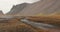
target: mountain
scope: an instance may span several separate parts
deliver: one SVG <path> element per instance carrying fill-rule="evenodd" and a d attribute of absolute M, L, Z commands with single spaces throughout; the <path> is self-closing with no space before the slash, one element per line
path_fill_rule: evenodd
<path fill-rule="evenodd" d="M 35 16 L 39 15 L 37 16 L 44 15 L 50 15 L 56 13 L 60 13 L 60 0 L 43 0 L 36 2 L 27 6 L 21 11 L 16 15 L 23 16 L 34 16 L 35 14 Z"/>
<path fill-rule="evenodd" d="M 11 11 L 6 14 L 8 15 L 14 15 L 18 13 L 28 5 L 28 3 L 21 3 L 23 4 L 14 5 L 11 10 Z"/>
<path fill-rule="evenodd" d="M 2 11 L 0 11 L 0 16 L 4 15 Z"/>

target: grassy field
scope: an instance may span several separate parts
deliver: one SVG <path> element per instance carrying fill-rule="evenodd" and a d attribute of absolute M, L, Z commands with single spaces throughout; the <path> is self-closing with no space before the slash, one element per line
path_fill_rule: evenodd
<path fill-rule="evenodd" d="M 58 29 L 59 28 L 55 29 L 49 29 L 43 30 L 36 27 L 34 27 L 30 25 L 23 23 L 19 20 L 22 19 L 18 17 L 18 18 L 5 19 L 1 20 L 0 21 L 0 32 L 60 32 L 60 28 Z M 29 20 L 35 22 L 39 22 L 51 24 L 60 24 L 60 18 L 50 17 L 32 17 L 28 16 L 30 17 L 25 17 Z M 2 21 L 2 22 L 1 23 L 1 21 Z M 47 21 L 48 21 L 48 22 L 47 23 Z M 54 23 L 54 21 L 55 21 L 55 22 Z"/>

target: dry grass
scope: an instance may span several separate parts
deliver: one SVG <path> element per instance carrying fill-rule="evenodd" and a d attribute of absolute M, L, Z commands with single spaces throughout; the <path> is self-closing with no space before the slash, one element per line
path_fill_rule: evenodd
<path fill-rule="evenodd" d="M 44 30 L 30 26 L 30 25 L 20 22 L 20 18 L 12 18 L 14 19 L 5 20 L 9 22 L 5 23 L 4 24 L 4 20 L 3 23 L 0 23 L 0 32 L 60 32 L 60 29 L 48 29 Z M 34 22 L 39 21 L 41 22 L 42 21 L 44 22 L 42 23 L 53 23 L 54 25 L 55 21 L 54 23 L 55 19 L 53 16 L 53 18 L 52 17 L 51 18 L 50 17 L 49 18 L 45 17 L 25 17 L 28 19 L 32 21 L 36 21 Z M 54 21 L 50 20 L 49 19 L 52 19 L 50 18 L 54 19 L 52 20 Z M 57 21 L 56 24 L 58 23 Z M 49 21 L 47 22 L 47 21 L 47 20 Z M 50 21 L 52 22 L 49 22 Z M 59 23 L 60 23 L 60 22 L 59 21 Z"/>
<path fill-rule="evenodd" d="M 60 24 L 60 15 L 59 17 L 57 16 L 47 16 L 49 17 L 45 16 L 40 16 L 38 17 L 34 16 L 36 17 L 32 16 L 31 17 L 29 16 L 25 18 L 29 19 L 28 20 L 36 22 L 39 22 L 51 24 Z"/>
<path fill-rule="evenodd" d="M 38 32 L 30 26 L 26 24 L 22 23 L 21 23 L 19 19 L 11 19 L 6 21 L 9 21 L 6 23 L 7 22 L 3 23 L 5 22 L 1 23 L 0 24 L 0 32 Z"/>

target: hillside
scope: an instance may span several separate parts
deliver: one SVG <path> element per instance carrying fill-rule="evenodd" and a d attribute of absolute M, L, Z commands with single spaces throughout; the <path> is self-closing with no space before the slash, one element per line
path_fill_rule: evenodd
<path fill-rule="evenodd" d="M 11 8 L 10 12 L 9 12 L 5 15 L 15 15 L 23 10 L 28 4 L 29 3 L 24 3 L 16 5 L 15 5 Z"/>
<path fill-rule="evenodd" d="M 59 14 L 60 12 L 60 3 L 59 5 L 60 1 L 60 0 L 43 0 L 45 1 L 41 0 L 42 1 L 39 1 L 35 3 L 31 4 L 26 7 L 20 12 L 16 15 L 27 16 L 31 16 L 38 15 L 36 16 L 45 15 L 50 15 L 55 13 Z"/>
<path fill-rule="evenodd" d="M 60 0 L 43 0 L 45 1 L 42 0 L 31 4 L 28 3 L 24 3 L 16 5 L 13 6 L 10 12 L 9 12 L 5 15 L 9 15 L 22 16 L 42 16 L 40 15 L 45 16 L 48 15 L 46 16 L 55 15 L 60 15 L 60 3 L 59 5 L 60 1 Z"/>
<path fill-rule="evenodd" d="M 0 16 L 3 16 L 4 15 L 2 11 L 0 11 Z"/>

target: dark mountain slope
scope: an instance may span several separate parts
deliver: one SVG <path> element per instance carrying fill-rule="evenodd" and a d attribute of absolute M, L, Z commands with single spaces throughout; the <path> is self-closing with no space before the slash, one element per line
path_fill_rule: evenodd
<path fill-rule="evenodd" d="M 9 15 L 14 15 L 18 13 L 27 6 L 27 3 L 21 3 L 23 4 L 19 4 L 15 6 L 15 4 L 12 8 L 11 11 L 6 14 Z"/>
<path fill-rule="evenodd" d="M 3 16 L 4 15 L 2 11 L 0 11 L 0 16 Z"/>
<path fill-rule="evenodd" d="M 22 11 L 17 14 L 17 15 L 26 16 L 30 16 L 43 14 L 44 15 L 51 15 L 51 14 L 60 12 L 60 0 L 43 0 L 39 1 L 30 5 L 29 5 L 22 10 Z"/>

